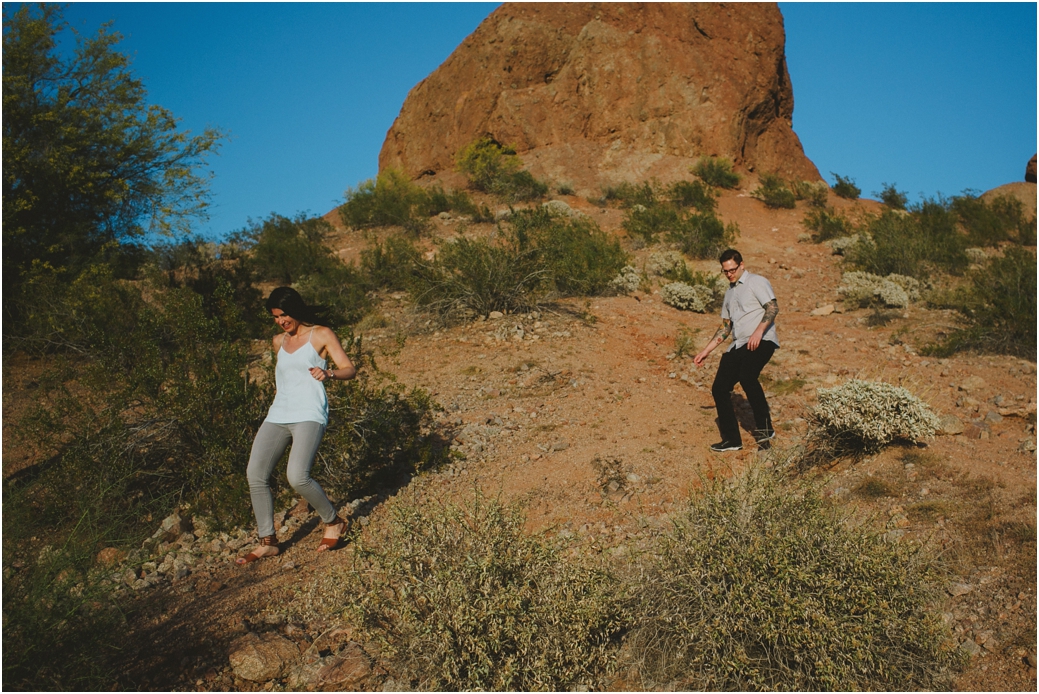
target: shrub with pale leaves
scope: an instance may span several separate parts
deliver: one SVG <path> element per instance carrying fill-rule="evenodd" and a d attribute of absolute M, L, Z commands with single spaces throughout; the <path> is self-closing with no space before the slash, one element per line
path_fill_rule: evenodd
<path fill-rule="evenodd" d="M 853 380 L 840 386 L 818 390 L 818 404 L 811 412 L 811 420 L 817 434 L 846 450 L 871 452 L 897 440 L 913 442 L 933 436 L 940 426 L 940 420 L 924 402 L 902 387 L 880 382 Z"/>
<path fill-rule="evenodd" d="M 643 278 L 635 266 L 626 265 L 621 270 L 617 276 L 609 282 L 609 288 L 618 293 L 630 293 L 638 290 L 642 282 Z"/>
<path fill-rule="evenodd" d="M 844 273 L 837 292 L 845 301 L 862 305 L 873 305 L 880 304 L 887 307 L 905 308 L 912 302 L 920 299 L 921 282 L 914 278 L 893 273 L 885 277 L 858 271 Z"/>
<path fill-rule="evenodd" d="M 663 286 L 660 290 L 661 300 L 666 304 L 681 310 L 687 310 L 704 313 L 712 306 L 715 296 L 711 288 L 700 284 L 692 285 L 681 282 L 674 282 Z"/>

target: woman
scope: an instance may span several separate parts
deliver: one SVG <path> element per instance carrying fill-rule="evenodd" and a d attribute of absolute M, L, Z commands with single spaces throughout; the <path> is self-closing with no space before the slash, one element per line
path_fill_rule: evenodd
<path fill-rule="evenodd" d="M 272 291 L 265 306 L 283 332 L 273 338 L 273 348 L 277 356 L 275 399 L 255 438 L 247 470 L 251 498 L 260 540 L 259 546 L 236 563 L 243 564 L 278 554 L 279 550 L 273 526 L 273 500 L 268 481 L 274 467 L 291 441 L 287 473 L 290 485 L 307 500 L 325 523 L 324 536 L 316 551 L 326 551 L 335 547 L 345 526 L 322 489 L 309 475 L 328 420 L 328 406 L 324 384 L 327 380 L 349 380 L 355 378 L 356 370 L 331 328 L 318 325 L 320 317 L 315 308 L 307 306 L 297 291 L 287 287 L 280 287 Z M 338 368 L 326 369 L 328 356 Z"/>

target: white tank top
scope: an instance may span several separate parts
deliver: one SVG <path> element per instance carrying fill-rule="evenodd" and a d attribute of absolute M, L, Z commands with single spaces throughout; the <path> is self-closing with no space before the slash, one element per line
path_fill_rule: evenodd
<path fill-rule="evenodd" d="M 311 343 L 314 330 L 312 327 L 308 343 L 291 353 L 287 352 L 282 345 L 278 353 L 276 369 L 276 394 L 266 419 L 272 423 L 287 424 L 308 421 L 315 421 L 327 426 L 328 420 L 328 404 L 324 384 L 311 376 L 309 369 L 313 367 L 324 369 L 328 361 L 321 358 Z"/>

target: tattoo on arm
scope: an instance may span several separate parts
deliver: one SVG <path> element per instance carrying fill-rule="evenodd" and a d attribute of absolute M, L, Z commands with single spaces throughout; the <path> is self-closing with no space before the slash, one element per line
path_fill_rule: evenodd
<path fill-rule="evenodd" d="M 727 319 L 723 319 L 723 324 L 718 329 L 712 338 L 712 340 L 719 339 L 717 340 L 724 341 L 729 336 L 732 330 L 732 322 Z"/>
<path fill-rule="evenodd" d="M 764 314 L 760 323 L 766 324 L 772 324 L 779 313 L 778 302 L 775 298 L 763 305 L 764 310 Z"/>

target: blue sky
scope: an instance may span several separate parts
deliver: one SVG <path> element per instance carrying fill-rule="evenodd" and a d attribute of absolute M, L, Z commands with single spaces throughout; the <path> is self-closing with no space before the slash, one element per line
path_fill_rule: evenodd
<path fill-rule="evenodd" d="M 82 33 L 92 33 L 108 19 L 125 38 L 121 47 L 148 88 L 150 101 L 168 108 L 195 132 L 211 124 L 231 135 L 211 164 L 214 173 L 212 218 L 198 230 L 206 236 L 219 237 L 273 212 L 323 214 L 342 201 L 345 190 L 376 174 L 378 151 L 409 90 L 438 66 L 497 5 L 492 3 L 78 3 L 69 5 L 64 17 Z M 808 155 L 831 183 L 830 171 L 853 178 L 866 196 L 888 182 L 909 193 L 911 199 L 972 189 L 980 191 L 1023 178 L 1025 163 L 1036 151 L 1036 3 L 781 3 L 787 34 L 787 59 L 795 96 L 794 126 Z"/>

